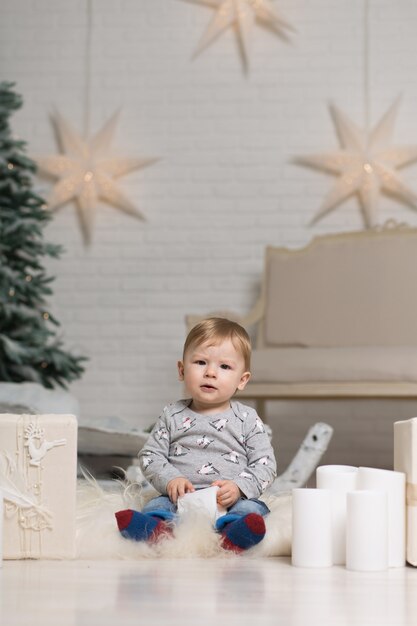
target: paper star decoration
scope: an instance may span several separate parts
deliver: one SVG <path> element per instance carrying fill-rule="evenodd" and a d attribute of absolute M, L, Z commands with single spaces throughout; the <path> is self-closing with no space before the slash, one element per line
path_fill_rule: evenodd
<path fill-rule="evenodd" d="M 58 179 L 47 200 L 48 208 L 52 210 L 74 199 L 77 201 L 81 225 L 85 241 L 90 241 L 96 211 L 99 199 L 131 215 L 144 219 L 143 215 L 124 194 L 116 183 L 116 179 L 131 171 L 142 168 L 155 162 L 155 158 L 145 158 L 113 157 L 108 156 L 108 150 L 114 134 L 119 115 L 117 111 L 102 128 L 90 139 L 84 140 L 58 112 L 54 118 L 60 144 L 64 154 L 36 158 L 37 165 L 42 172 Z"/>
<path fill-rule="evenodd" d="M 303 157 L 296 159 L 298 163 L 322 170 L 338 176 L 338 180 L 326 197 L 311 223 L 315 222 L 337 207 L 350 196 L 356 194 L 360 202 L 366 227 L 371 227 L 376 224 L 378 207 L 381 191 L 395 197 L 417 210 L 417 196 L 401 179 L 396 170 L 417 160 L 417 145 L 409 146 L 397 146 L 390 144 L 399 103 L 398 99 L 390 108 L 371 132 L 362 131 L 337 108 L 333 106 L 331 110 L 342 148 L 333 152 Z"/>
<path fill-rule="evenodd" d="M 194 54 L 195 57 L 225 30 L 233 26 L 236 30 L 244 64 L 248 66 L 250 40 L 255 20 L 261 23 L 286 39 L 288 30 L 294 30 L 290 24 L 280 15 L 274 6 L 272 0 L 186 0 L 193 2 L 210 6 L 216 10 L 216 12 L 202 37 Z"/>

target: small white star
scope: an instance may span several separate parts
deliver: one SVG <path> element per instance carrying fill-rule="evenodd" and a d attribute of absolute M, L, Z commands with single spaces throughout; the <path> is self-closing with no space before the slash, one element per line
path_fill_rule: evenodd
<path fill-rule="evenodd" d="M 119 188 L 114 180 L 128 172 L 145 167 L 155 162 L 156 158 L 147 158 L 111 157 L 107 156 L 109 146 L 113 137 L 119 113 L 114 114 L 106 124 L 90 139 L 84 140 L 59 113 L 55 113 L 54 120 L 63 154 L 37 158 L 36 162 L 41 171 L 58 179 L 47 200 L 48 208 L 52 210 L 74 199 L 77 201 L 82 230 L 86 241 L 90 241 L 98 200 L 100 199 L 131 215 L 144 219 L 141 213 Z"/>
<path fill-rule="evenodd" d="M 225 30 L 230 27 L 235 26 L 244 64 L 248 66 L 249 56 L 249 49 L 251 34 L 256 20 L 282 37 L 287 38 L 287 30 L 294 30 L 288 22 L 278 13 L 271 0 L 186 0 L 209 6 L 217 10 L 198 45 L 194 56 L 196 56 Z"/>
<path fill-rule="evenodd" d="M 366 227 L 371 227 L 376 224 L 379 199 L 381 192 L 394 196 L 417 210 L 417 196 L 401 179 L 396 170 L 417 160 L 417 145 L 407 146 L 392 146 L 391 142 L 399 101 L 397 100 L 370 133 L 360 129 L 335 107 L 331 107 L 336 129 L 343 149 L 332 152 L 297 158 L 298 163 L 326 171 L 339 177 L 336 183 L 325 198 L 319 210 L 313 218 L 312 223 L 316 222 L 339 205 L 350 196 L 357 194 L 360 202 Z"/>

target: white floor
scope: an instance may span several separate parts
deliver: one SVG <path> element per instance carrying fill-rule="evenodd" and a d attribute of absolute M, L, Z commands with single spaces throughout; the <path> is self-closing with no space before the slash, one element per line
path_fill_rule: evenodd
<path fill-rule="evenodd" d="M 92 626 L 153 625 L 234 626 L 307 626 L 384 625 L 399 626 L 417 624 L 417 569 L 408 567 L 381 573 L 353 573 L 342 567 L 310 570 L 291 567 L 289 558 L 248 559 L 242 556 L 220 559 L 205 559 L 118 561 L 5 561 L 0 572 L 0 625 L 5 626 Z"/>

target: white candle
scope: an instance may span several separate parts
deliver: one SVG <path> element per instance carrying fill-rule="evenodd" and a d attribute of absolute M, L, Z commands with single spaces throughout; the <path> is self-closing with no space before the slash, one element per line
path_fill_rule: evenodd
<path fill-rule="evenodd" d="M 331 493 L 332 536 L 332 542 L 333 564 L 346 564 L 346 493 L 357 489 L 357 483 L 358 467 L 342 465 L 327 465 L 318 467 L 316 471 L 316 480 L 317 488 L 322 489 L 329 489 Z"/>
<path fill-rule="evenodd" d="M 347 494 L 346 554 L 346 569 L 357 571 L 380 571 L 388 568 L 388 512 L 387 495 L 385 491 L 369 490 L 358 490 Z"/>
<path fill-rule="evenodd" d="M 400 567 L 405 565 L 405 560 L 406 546 L 405 539 L 406 535 L 405 508 L 406 503 L 405 482 L 405 473 L 365 467 L 360 467 L 358 475 L 358 489 L 371 489 L 384 490 L 387 494 L 388 509 L 389 567 Z"/>
<path fill-rule="evenodd" d="M 292 542 L 292 565 L 299 567 L 328 567 L 332 565 L 331 513 L 331 491 L 324 489 L 309 489 L 301 488 L 292 490 L 293 523 Z"/>

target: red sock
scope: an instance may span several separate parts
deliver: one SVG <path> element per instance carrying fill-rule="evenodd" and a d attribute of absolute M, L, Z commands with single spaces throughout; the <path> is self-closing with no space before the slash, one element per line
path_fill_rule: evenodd
<path fill-rule="evenodd" d="M 166 522 L 156 517 L 138 512 L 131 509 L 115 512 L 118 527 L 121 533 L 124 537 L 138 541 L 147 541 L 151 543 L 155 542 L 163 535 L 172 534 L 172 530 Z"/>
<path fill-rule="evenodd" d="M 222 545 L 224 549 L 239 553 L 259 543 L 264 537 L 266 532 L 264 519 L 261 515 L 254 513 L 250 513 L 245 516 L 226 525 L 222 533 L 223 537 L 223 541 Z"/>

